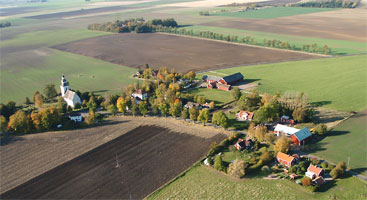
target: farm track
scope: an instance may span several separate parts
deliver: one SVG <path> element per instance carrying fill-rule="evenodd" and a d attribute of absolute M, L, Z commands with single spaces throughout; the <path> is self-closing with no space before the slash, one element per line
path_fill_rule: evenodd
<path fill-rule="evenodd" d="M 139 199 L 143 198 L 190 166 L 203 156 L 204 156 L 208 149 L 210 144 L 214 141 L 218 142 L 226 137 L 224 135 L 218 134 L 210 138 L 202 138 L 192 135 L 173 132 L 165 128 L 154 126 L 141 126 L 84 154 L 49 171 L 13 189 L 2 194 L 1 198 L 6 199 L 8 198 L 27 199 L 43 198 L 62 199 L 89 198 L 104 199 L 119 198 L 126 199 L 131 197 L 135 199 Z"/>

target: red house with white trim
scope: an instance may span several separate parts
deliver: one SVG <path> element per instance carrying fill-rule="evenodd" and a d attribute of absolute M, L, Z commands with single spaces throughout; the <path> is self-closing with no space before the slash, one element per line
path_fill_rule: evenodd
<path fill-rule="evenodd" d="M 279 163 L 289 168 L 290 167 L 293 165 L 297 164 L 299 161 L 299 156 L 296 154 L 291 156 L 287 154 L 280 152 L 278 152 L 276 158 Z"/>

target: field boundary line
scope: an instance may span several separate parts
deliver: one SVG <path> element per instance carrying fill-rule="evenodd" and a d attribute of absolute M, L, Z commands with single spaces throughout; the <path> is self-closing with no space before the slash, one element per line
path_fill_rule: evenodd
<path fill-rule="evenodd" d="M 221 40 L 212 39 L 193 36 L 184 35 L 171 33 L 161 32 L 157 32 L 155 33 L 170 35 L 174 35 L 183 37 L 194 38 L 203 40 L 214 41 L 220 42 L 228 44 L 232 44 L 241 46 L 245 46 L 258 48 L 265 49 L 282 51 L 289 52 L 305 54 L 310 55 L 322 57 L 333 57 L 332 55 L 328 55 L 313 53 L 301 51 L 297 51 L 286 49 L 274 48 L 262 46 L 257 45 L 253 45 L 249 44 L 232 42 Z"/>

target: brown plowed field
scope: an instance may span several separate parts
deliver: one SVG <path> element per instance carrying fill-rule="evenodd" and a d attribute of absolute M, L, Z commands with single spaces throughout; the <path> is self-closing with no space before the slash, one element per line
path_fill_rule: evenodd
<path fill-rule="evenodd" d="M 158 125 L 165 128 L 173 133 L 177 133 L 188 134 L 202 141 L 205 140 L 211 141 L 220 136 L 224 137 L 222 133 L 229 134 L 225 131 L 199 125 L 192 124 L 182 121 L 167 118 L 151 117 L 140 117 L 124 116 L 110 118 L 103 123 L 103 125 L 91 128 L 68 131 L 49 132 L 13 137 L 2 137 L 0 140 L 0 193 L 3 193 L 16 187 L 46 172 L 104 144 L 140 126 L 147 126 Z"/>
<path fill-rule="evenodd" d="M 324 12 L 293 16 L 270 19 L 233 19 L 223 20 L 201 24 L 204 26 L 214 26 L 228 28 L 240 29 L 281 34 L 301 36 L 320 38 L 342 40 L 362 42 L 367 42 L 367 19 L 366 17 L 367 13 L 366 9 L 359 8 L 355 9 L 347 9 Z"/>
<path fill-rule="evenodd" d="M 216 135 L 210 139 L 206 139 L 191 135 L 172 132 L 168 129 L 155 126 L 141 126 L 72 160 L 57 167 L 11 190 L 1 195 L 2 199 L 14 198 L 17 199 L 37 199 L 41 198 L 54 199 L 129 199 L 127 198 L 139 199 L 143 198 L 176 176 L 203 156 L 208 151 L 210 144 L 214 141 L 218 142 L 225 137 L 222 135 Z"/>
<path fill-rule="evenodd" d="M 92 57 L 106 61 L 131 67 L 141 67 L 148 63 L 151 67 L 158 68 L 164 66 L 170 68 L 174 68 L 176 72 L 187 72 L 191 70 L 196 71 L 253 64 L 307 59 L 318 58 L 319 56 L 295 52 L 232 44 L 225 42 L 185 37 L 174 35 L 155 33 L 137 34 L 129 33 L 92 38 L 55 46 L 56 49 Z"/>

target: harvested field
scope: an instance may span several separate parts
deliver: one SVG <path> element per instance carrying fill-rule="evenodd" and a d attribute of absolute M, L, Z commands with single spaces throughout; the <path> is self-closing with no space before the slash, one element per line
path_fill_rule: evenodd
<path fill-rule="evenodd" d="M 75 16 L 92 14 L 109 12 L 114 11 L 123 11 L 131 8 L 120 6 L 111 6 L 109 7 L 94 8 L 88 9 L 83 9 L 72 11 L 61 12 L 46 14 L 36 15 L 27 17 L 25 18 L 34 19 L 43 19 L 58 18 L 71 17 Z"/>
<path fill-rule="evenodd" d="M 316 58 L 320 56 L 295 52 L 257 47 L 233 44 L 225 42 L 185 37 L 174 35 L 156 33 L 136 34 L 130 33 L 128 34 L 119 34 L 93 38 L 65 44 L 59 45 L 52 47 L 60 50 L 70 52 L 99 59 L 110 62 L 136 68 L 144 66 L 148 63 L 151 67 L 158 68 L 164 66 L 170 68 L 174 68 L 176 72 L 198 71 L 228 67 L 253 64 L 307 59 Z"/>
<path fill-rule="evenodd" d="M 269 19 L 230 19 L 200 24 L 206 26 L 214 26 L 228 28 L 242 29 L 256 31 L 267 32 L 281 34 L 302 36 L 320 38 L 342 40 L 362 42 L 367 42 L 367 20 L 366 16 L 367 12 L 365 9 L 345 9 L 340 10 L 316 13 Z"/>
<path fill-rule="evenodd" d="M 5 8 L 0 8 L 0 15 L 1 17 L 5 16 L 9 16 L 19 14 L 21 14 L 33 12 L 40 10 L 39 8 L 35 7 L 9 7 Z"/>
<path fill-rule="evenodd" d="M 178 148 L 159 154 L 153 154 L 154 159 L 163 163 L 172 161 L 166 157 L 156 157 L 154 156 L 159 156 L 168 155 L 172 151 L 173 155 L 184 153 L 186 148 L 196 149 L 198 151 L 192 151 L 192 160 L 186 164 L 182 164 L 181 161 L 176 161 L 187 167 L 191 165 L 187 164 L 194 162 L 206 152 L 210 143 L 215 140 L 217 142 L 225 137 L 220 131 L 211 127 L 202 127 L 202 125 L 191 125 L 184 122 L 172 119 L 163 118 L 141 117 L 130 117 L 127 116 L 111 118 L 106 121 L 103 126 L 78 130 L 70 131 L 49 132 L 8 138 L 1 138 L 0 159 L 1 164 L 0 183 L 0 193 L 3 193 L 16 187 L 38 176 L 99 146 L 123 135 L 139 126 L 147 126 L 158 125 L 166 130 L 167 133 L 152 133 L 157 136 L 150 137 L 150 133 L 144 133 L 142 138 L 137 137 L 133 133 L 121 140 L 129 139 L 130 142 L 137 145 L 128 146 L 133 148 L 125 152 L 134 152 L 129 154 L 135 154 L 137 158 L 146 155 L 145 148 L 150 148 L 150 152 L 155 153 L 162 148 L 166 148 L 165 144 L 171 144 L 182 140 L 181 144 L 170 145 Z M 136 160 L 129 163 L 136 163 L 138 169 L 143 166 L 153 166 L 153 163 L 139 165 Z M 173 172 L 168 170 L 168 174 L 161 174 L 163 177 L 172 178 Z M 201 141 L 201 145 L 195 146 L 196 142 L 191 143 L 192 140 L 196 141 Z M 158 137 L 161 141 L 160 146 L 155 146 Z M 154 172 L 153 168 L 148 171 L 150 176 Z M 120 160 L 123 165 L 127 163 L 124 161 Z M 132 142 L 131 137 L 136 137 Z M 174 171 L 176 176 L 179 172 Z M 110 156 L 115 156 L 115 152 Z M 113 170 L 116 163 L 112 166 Z M 162 138 L 163 136 L 170 140 Z M 122 149 L 117 151 L 123 152 Z M 164 158 L 164 162 L 160 160 Z M 88 173 L 86 169 L 84 173 Z M 144 158 L 149 160 L 151 158 Z M 167 179 L 161 180 L 162 182 Z M 134 146 L 140 146 L 136 148 Z M 93 164 L 98 165 L 98 163 Z"/>
<path fill-rule="evenodd" d="M 132 199 L 142 199 L 189 167 L 206 153 L 212 141 L 219 142 L 223 137 L 218 135 L 209 140 L 186 134 L 175 133 L 163 128 L 155 126 L 141 126 L 95 149 L 49 171 L 1 195 L 3 199 L 12 198 L 21 199 L 25 198 L 30 199 L 37 199 L 41 198 L 54 199 Z"/>

